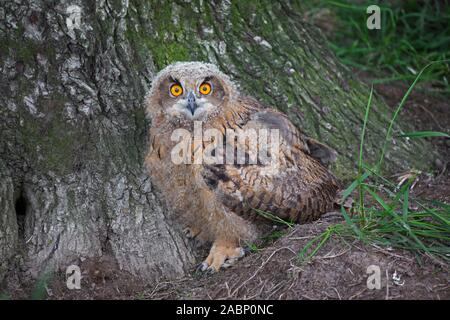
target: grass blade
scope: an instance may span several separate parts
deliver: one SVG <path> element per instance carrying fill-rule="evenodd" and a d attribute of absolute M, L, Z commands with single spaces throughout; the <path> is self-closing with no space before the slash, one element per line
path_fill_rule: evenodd
<path fill-rule="evenodd" d="M 359 155 L 358 164 L 358 175 L 359 181 L 362 176 L 363 164 L 363 150 L 366 128 L 366 127 L 371 106 L 371 104 L 373 96 L 373 86 L 372 84 L 366 108 L 361 136 L 360 143 Z M 359 188 L 359 209 L 363 220 L 365 220 L 364 199 L 364 195 L 362 186 L 362 182 L 360 181 L 358 188 Z"/>
<path fill-rule="evenodd" d="M 450 138 L 450 135 L 449 135 L 446 133 L 434 131 L 417 131 L 413 132 L 409 132 L 398 136 L 399 137 L 418 138 L 437 137 L 443 137 Z"/>
<path fill-rule="evenodd" d="M 427 69 L 433 65 L 446 62 L 450 62 L 450 60 L 441 60 L 439 61 L 434 61 L 428 64 L 423 68 L 421 70 L 418 74 L 415 79 L 406 92 L 397 108 L 390 122 L 383 145 L 381 152 L 381 156 L 377 165 L 377 172 L 379 172 L 388 146 L 388 142 L 390 142 L 392 135 L 393 126 L 396 120 L 398 115 L 403 108 L 406 101 L 410 94 L 422 75 L 425 71 Z"/>

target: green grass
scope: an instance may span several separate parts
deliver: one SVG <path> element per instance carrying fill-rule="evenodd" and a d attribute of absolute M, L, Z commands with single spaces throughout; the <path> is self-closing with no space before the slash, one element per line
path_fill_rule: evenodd
<path fill-rule="evenodd" d="M 263 236 L 258 243 L 246 242 L 246 245 L 251 252 L 257 252 L 261 250 L 268 245 L 274 242 L 286 234 L 286 229 L 282 230 L 275 230 Z M 287 229 L 291 229 L 295 224 L 295 223 L 291 221 L 285 220 L 275 215 L 270 212 L 261 210 L 256 208 L 252 208 L 257 214 L 271 221 L 280 226 L 287 227 Z"/>
<path fill-rule="evenodd" d="M 35 283 L 31 292 L 30 297 L 31 300 L 43 300 L 47 298 L 47 289 L 50 282 L 54 274 L 50 271 L 48 271 L 41 274 L 40 274 Z M 0 292 L 0 300 L 10 300 L 12 299 L 10 295 L 8 293 L 4 293 Z"/>
<path fill-rule="evenodd" d="M 412 81 L 388 124 L 385 140 L 381 144 L 379 161 L 373 164 L 365 163 L 363 151 L 367 123 L 370 118 L 370 111 L 373 93 L 373 85 L 369 95 L 362 129 L 358 159 L 358 176 L 347 188 L 343 194 L 344 199 L 353 195 L 358 198 L 351 213 L 342 207 L 341 211 L 346 223 L 329 226 L 325 231 L 314 238 L 299 252 L 299 259 L 304 260 L 311 259 L 333 235 L 360 240 L 367 244 L 371 243 L 388 247 L 407 249 L 419 254 L 425 254 L 439 260 L 448 262 L 450 258 L 450 205 L 434 201 L 427 201 L 416 199 L 409 193 L 417 174 L 413 169 L 402 185 L 381 175 L 383 162 L 391 144 L 394 123 L 398 121 L 398 116 L 411 92 L 419 84 L 427 84 L 427 92 L 436 91 L 446 94 L 450 94 L 448 79 L 450 72 L 450 5 L 437 1 L 427 1 L 419 3 L 415 1 L 398 1 L 387 4 L 380 1 L 368 1 L 357 4 L 353 1 L 334 1 L 319 0 L 307 2 L 306 7 L 310 12 L 329 8 L 336 18 L 335 29 L 329 36 L 329 45 L 343 63 L 355 68 L 372 73 L 375 79 L 373 84 L 390 82 L 396 80 Z M 366 26 L 366 7 L 377 3 L 381 9 L 381 30 L 369 30 Z M 420 138 L 449 137 L 448 132 L 420 131 L 405 133 L 397 137 L 415 139 Z"/>
<path fill-rule="evenodd" d="M 370 118 L 370 109 L 373 91 L 373 86 L 370 92 L 361 134 L 361 140 L 359 152 L 358 176 L 346 189 L 343 193 L 344 200 L 357 191 L 358 200 L 354 209 L 356 214 L 352 215 L 342 206 L 341 211 L 345 219 L 345 224 L 332 225 L 309 242 L 299 253 L 299 258 L 303 261 L 312 258 L 325 243 L 335 234 L 345 238 L 356 238 L 367 244 L 375 244 L 393 248 L 398 248 L 410 250 L 418 254 L 424 254 L 436 260 L 449 263 L 450 259 L 450 205 L 436 201 L 427 203 L 411 196 L 410 189 L 417 177 L 418 172 L 411 170 L 409 175 L 400 183 L 389 180 L 380 173 L 383 160 L 391 140 L 391 129 L 408 96 L 429 64 L 420 71 L 405 94 L 391 120 L 389 126 L 378 163 L 371 165 L 364 162 L 363 148 L 366 128 L 366 124 Z M 404 137 L 422 138 L 429 137 L 449 137 L 448 133 L 428 131 L 404 133 Z"/>
<path fill-rule="evenodd" d="M 11 300 L 11 298 L 9 294 L 5 293 L 0 293 L 0 301 L 3 300 Z"/>
<path fill-rule="evenodd" d="M 410 80 L 415 78 L 422 67 L 433 61 L 450 59 L 450 4 L 445 4 L 440 1 L 396 1 L 392 2 L 370 1 L 362 2 L 356 5 L 353 1 L 334 1 L 319 0 L 306 2 L 306 10 L 312 12 L 328 8 L 335 14 L 336 22 L 335 30 L 329 35 L 329 45 L 341 61 L 346 65 L 378 75 L 374 83 L 383 83 L 395 80 Z M 437 64 L 426 70 L 421 78 L 423 83 L 427 84 L 427 90 L 437 91 L 446 94 L 450 94 L 449 78 L 450 72 L 450 62 Z M 367 7 L 373 4 L 379 5 L 381 10 L 381 30 L 370 30 L 365 26 L 368 15 L 366 11 Z M 380 69 L 385 76 L 380 77 Z"/>
<path fill-rule="evenodd" d="M 50 271 L 47 272 L 44 272 L 38 277 L 31 293 L 31 300 L 43 300 L 47 298 L 47 288 L 54 274 Z"/>
<path fill-rule="evenodd" d="M 435 65 L 445 64 L 450 62 L 450 58 L 449 60 L 435 61 L 429 63 L 423 68 L 419 72 L 405 94 L 402 98 L 389 124 L 382 150 L 381 151 L 380 159 L 377 166 L 378 172 L 380 169 L 389 144 L 391 141 L 393 126 L 400 112 L 403 108 L 406 101 L 412 91 L 426 70 Z M 415 132 L 413 133 L 409 133 L 409 135 L 414 135 L 419 138 L 420 136 L 425 137 L 424 133 Z M 435 132 L 426 132 L 430 135 L 438 136 L 443 133 Z M 360 158 L 361 156 L 362 150 L 360 150 Z"/>
<path fill-rule="evenodd" d="M 287 228 L 292 228 L 295 224 L 295 222 L 285 220 L 275 215 L 270 212 L 261 210 L 256 208 L 252 208 L 257 214 L 277 224 L 283 225 L 289 227 Z"/>

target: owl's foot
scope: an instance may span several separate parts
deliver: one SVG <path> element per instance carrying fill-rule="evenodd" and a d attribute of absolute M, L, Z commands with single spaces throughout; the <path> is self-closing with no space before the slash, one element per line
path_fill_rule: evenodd
<path fill-rule="evenodd" d="M 213 245 L 207 258 L 199 265 L 198 270 L 204 272 L 212 273 L 217 272 L 222 268 L 227 268 L 231 266 L 236 263 L 238 259 L 243 257 L 245 254 L 244 248 L 239 247 L 213 244 Z"/>

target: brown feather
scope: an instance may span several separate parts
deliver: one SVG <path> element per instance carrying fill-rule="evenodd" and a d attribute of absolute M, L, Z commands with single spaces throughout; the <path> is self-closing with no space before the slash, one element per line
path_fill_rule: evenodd
<path fill-rule="evenodd" d="M 310 154 L 307 141 L 312 141 L 298 130 L 289 120 L 286 116 L 277 111 L 260 106 L 256 101 L 243 98 L 239 100 L 235 112 L 241 115 L 242 122 L 242 129 L 258 129 L 263 128 L 280 130 L 281 136 L 280 158 L 281 165 L 277 174 L 269 178 L 260 173 L 263 168 L 257 165 L 225 165 L 217 166 L 216 170 L 218 182 L 213 190 L 226 206 L 244 216 L 248 216 L 253 209 L 266 210 L 280 217 L 298 222 L 309 221 L 332 209 L 339 186 L 339 182 L 331 172 L 319 161 Z M 236 129 L 228 120 L 226 124 L 226 129 Z M 236 193 L 236 189 L 241 193 L 242 201 Z M 229 181 L 224 181 L 223 177 L 229 177 Z M 249 188 L 254 193 L 248 193 Z"/>

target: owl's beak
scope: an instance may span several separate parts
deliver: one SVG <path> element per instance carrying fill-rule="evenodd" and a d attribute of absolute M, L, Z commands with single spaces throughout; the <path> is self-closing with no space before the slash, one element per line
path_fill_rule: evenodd
<path fill-rule="evenodd" d="M 193 116 L 195 112 L 195 111 L 198 107 L 198 106 L 196 102 L 195 96 L 192 91 L 188 93 L 187 98 L 187 107 L 190 111 Z"/>

